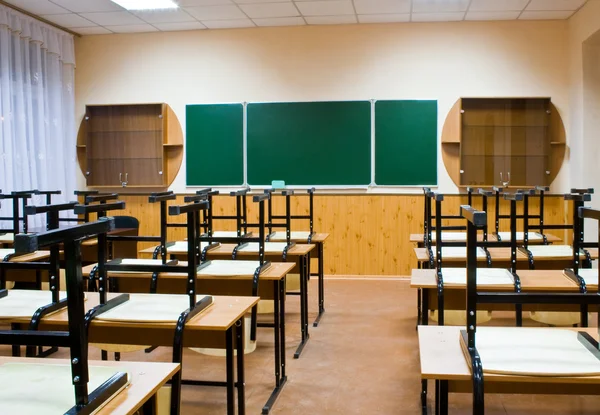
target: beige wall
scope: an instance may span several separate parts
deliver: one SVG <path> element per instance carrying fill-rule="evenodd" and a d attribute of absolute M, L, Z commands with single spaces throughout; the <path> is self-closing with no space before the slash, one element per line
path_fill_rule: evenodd
<path fill-rule="evenodd" d="M 86 104 L 156 102 L 167 102 L 185 126 L 185 104 L 223 102 L 376 99 L 437 99 L 439 104 L 439 132 L 450 107 L 462 96 L 550 96 L 567 124 L 568 137 L 573 124 L 570 117 L 569 64 L 567 22 L 517 22 L 476 22 L 293 27 L 93 36 L 86 36 L 77 40 L 76 102 L 78 119 L 82 118 Z M 439 183 L 443 192 L 456 192 L 439 156 Z M 568 169 L 565 164 L 554 188 L 558 193 L 568 186 Z M 178 192 L 185 191 L 185 165 L 171 188 Z"/>

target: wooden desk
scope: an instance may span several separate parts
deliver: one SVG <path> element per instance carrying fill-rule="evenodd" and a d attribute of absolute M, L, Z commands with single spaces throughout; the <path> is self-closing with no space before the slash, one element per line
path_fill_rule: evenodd
<path fill-rule="evenodd" d="M 180 370 L 180 365 L 175 363 L 150 362 L 122 362 L 100 361 L 89 361 L 89 366 L 100 366 L 115 367 L 125 370 L 129 373 L 130 384 L 97 413 L 97 415 L 135 415 L 139 409 L 154 414 L 153 410 L 156 406 L 156 395 L 158 391 L 174 374 Z M 63 359 L 53 359 L 0 357 L 0 365 L 7 363 L 23 363 L 45 365 L 51 364 L 58 365 L 69 365 L 70 361 Z"/>
<path fill-rule="evenodd" d="M 43 281 L 48 281 L 48 271 L 34 267 L 34 264 L 31 264 L 31 269 L 4 269 L 0 268 L 0 284 L 4 284 L 6 281 L 23 282 L 35 282 L 37 289 L 41 289 Z M 50 252 L 42 250 L 27 254 L 17 256 L 10 258 L 8 262 L 15 263 L 30 263 L 47 262 L 50 257 Z M 4 259 L 4 255 L 0 260 L 0 261 Z"/>
<path fill-rule="evenodd" d="M 548 269 L 548 270 L 565 268 L 572 266 L 572 257 L 561 256 L 559 257 L 542 257 L 534 259 L 535 269 Z M 492 262 L 492 267 L 510 268 L 510 248 L 488 248 Z M 466 256 L 457 256 L 453 257 L 447 255 L 443 257 L 444 267 L 464 267 L 466 263 Z M 429 256 L 426 248 L 413 248 L 417 258 L 418 268 L 427 268 L 429 264 Z M 529 258 L 519 250 L 517 253 L 517 262 L 522 263 L 529 264 Z M 592 259 L 598 259 L 598 249 L 587 249 Z M 486 267 L 486 258 L 478 258 L 479 267 Z M 581 255 L 580 260 L 586 260 L 585 255 Z"/>
<path fill-rule="evenodd" d="M 428 310 L 438 310 L 443 305 L 443 310 L 466 310 L 466 284 L 444 284 L 442 304 L 440 304 L 435 270 L 414 269 L 411 276 L 411 288 L 419 289 L 421 294 L 418 310 L 418 321 L 424 325 L 428 325 Z M 518 270 L 517 274 L 521 280 L 521 292 L 578 292 L 579 288 L 577 284 L 563 274 L 563 270 Z M 561 311 L 580 312 L 580 305 L 523 304 L 522 309 L 526 311 Z M 481 291 L 499 291 L 514 292 L 514 284 L 506 285 L 487 285 L 479 287 Z M 491 310 L 515 311 L 514 305 L 506 304 L 485 304 L 482 309 Z M 588 285 L 588 292 L 597 292 L 598 286 Z"/>
<path fill-rule="evenodd" d="M 460 345 L 459 334 L 465 327 L 457 326 L 419 326 L 418 331 L 422 386 L 422 404 L 426 406 L 427 381 L 446 382 L 443 388 L 436 388 L 436 392 L 446 396 L 436 396 L 436 400 L 447 401 L 447 392 L 460 393 L 472 393 L 472 381 L 471 372 Z M 541 377 L 501 375 L 489 374 L 485 373 L 484 378 L 484 385 L 485 393 L 554 394 L 595 395 L 600 393 L 600 377 Z M 571 330 L 586 331 L 598 340 L 598 329 L 579 329 Z M 448 413 L 442 409 L 441 414 Z"/>
<path fill-rule="evenodd" d="M 317 273 L 310 273 L 310 261 L 309 264 L 309 276 L 318 276 L 318 292 L 319 312 L 313 323 L 313 327 L 317 327 L 325 311 L 324 306 L 324 246 L 325 240 L 329 237 L 329 233 L 313 233 L 313 234 L 309 241 L 305 234 L 309 232 L 293 232 L 292 230 L 290 237 L 293 242 L 304 244 L 309 243 L 316 245 L 316 257 L 318 261 L 318 269 Z M 269 241 L 278 242 L 286 242 L 286 233 L 281 231 L 277 232 L 273 232 L 268 238 Z"/>
<path fill-rule="evenodd" d="M 418 247 L 423 247 L 424 241 L 424 233 L 414 233 L 410 235 L 410 242 L 418 244 Z M 444 237 L 444 232 L 442 232 L 442 237 L 444 242 L 466 242 L 466 238 L 466 232 L 462 232 L 465 236 L 465 237 L 456 238 L 450 237 L 448 238 Z M 562 241 L 561 238 L 551 234 L 546 234 L 546 239 L 548 243 L 557 243 Z M 497 241 L 498 239 L 495 234 L 489 233 L 488 236 L 488 241 Z M 543 243 L 543 240 L 534 239 L 529 241 L 529 244 L 539 244 Z M 478 235 L 478 240 L 483 240 L 483 236 L 480 232 Z M 432 243 L 435 244 L 435 234 L 432 234 Z M 502 241 L 509 241 L 510 237 L 502 238 Z M 518 242 L 523 242 L 522 236 L 516 240 Z M 461 232 L 459 232 L 452 232 L 452 234 L 457 234 Z"/>
<path fill-rule="evenodd" d="M 227 398 L 228 414 L 235 414 L 233 344 L 237 345 L 238 412 L 243 413 L 245 405 L 243 341 L 235 339 L 244 335 L 244 317 L 259 301 L 259 297 L 232 297 L 214 296 L 212 305 L 189 321 L 185 326 L 183 347 L 204 348 L 226 348 Z M 99 320 L 94 319 L 89 327 L 89 343 L 167 346 L 172 347 L 176 323 L 130 323 Z M 63 309 L 42 319 L 39 330 L 68 330 L 68 321 L 67 310 Z M 99 295 L 95 293 L 86 293 L 85 308 L 86 312 L 99 304 Z M 223 386 L 221 382 L 211 382 L 192 380 L 183 380 L 182 384 L 202 385 Z M 3 319 L 4 322 L 27 327 L 30 319 L 15 318 L 13 319 Z M 110 293 L 107 298 L 113 298 L 119 294 Z"/>
<path fill-rule="evenodd" d="M 5 247 L 9 247 L 13 245 L 14 241 L 14 234 L 12 233 L 1 233 L 0 231 L 0 248 Z"/>
<path fill-rule="evenodd" d="M 291 263 L 273 263 L 259 276 L 258 293 L 261 299 L 274 300 L 274 324 L 257 324 L 260 326 L 273 328 L 274 338 L 275 388 L 263 408 L 263 413 L 269 413 L 287 381 L 286 371 L 285 304 L 284 282 L 287 275 L 295 265 Z M 177 273 L 163 273 L 158 276 L 158 280 L 153 281 L 153 273 L 129 272 L 112 272 L 108 272 L 109 279 L 118 279 L 118 286 L 119 291 L 134 293 L 144 293 L 153 292 L 173 294 L 185 293 L 186 287 L 187 274 Z M 196 292 L 214 295 L 243 296 L 251 295 L 252 289 L 253 273 L 224 275 L 220 274 L 210 274 L 210 264 L 201 270 L 197 277 Z M 94 267 L 90 265 L 83 268 L 83 276 L 88 278 Z M 187 262 L 181 261 L 178 265 L 187 266 Z M 243 262 L 239 260 L 235 262 Z"/>
<path fill-rule="evenodd" d="M 311 251 L 316 247 L 312 244 L 298 244 L 294 245 L 287 251 L 287 255 L 283 258 L 282 251 L 269 251 L 269 242 L 265 247 L 265 260 L 275 262 L 295 262 L 295 267 L 291 270 L 300 273 L 300 290 L 301 342 L 294 355 L 294 358 L 299 358 L 309 338 L 308 321 L 308 265 Z M 233 244 L 222 244 L 210 250 L 206 251 L 206 259 L 231 259 L 234 251 L 237 245 Z M 187 248 L 180 244 L 178 247 L 170 246 L 167 251 L 170 256 L 175 257 L 180 257 L 187 256 Z M 258 251 L 244 251 L 242 250 L 237 252 L 236 258 L 251 260 L 258 260 Z M 145 255 L 154 254 L 155 247 L 150 247 L 139 252 Z M 292 295 L 299 293 L 286 293 Z"/>

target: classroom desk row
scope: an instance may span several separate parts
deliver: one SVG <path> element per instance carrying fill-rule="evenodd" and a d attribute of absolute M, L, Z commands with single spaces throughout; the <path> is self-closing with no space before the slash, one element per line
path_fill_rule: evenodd
<path fill-rule="evenodd" d="M 517 270 L 521 285 L 521 292 L 579 292 L 580 288 L 574 281 L 566 276 L 562 270 Z M 416 288 L 420 290 L 420 307 L 418 307 L 418 321 L 424 325 L 428 325 L 428 311 L 438 310 L 438 288 L 435 269 L 414 269 L 411 276 L 411 288 Z M 466 310 L 466 284 L 444 283 L 444 310 Z M 580 306 L 572 305 L 526 304 L 522 306 L 524 311 L 559 311 L 580 312 Z M 490 285 L 479 284 L 480 291 L 499 291 L 514 292 L 514 284 Z M 506 304 L 487 304 L 484 309 L 491 311 L 515 311 L 514 305 Z M 586 284 L 587 292 L 598 292 L 598 281 Z"/>
<path fill-rule="evenodd" d="M 573 257 L 572 253 L 565 252 L 558 255 L 533 257 L 533 263 L 536 269 L 557 269 L 572 266 Z M 453 247 L 448 250 L 443 247 L 442 255 L 444 267 L 464 267 L 466 262 L 466 248 L 461 248 Z M 511 253 L 510 248 L 501 247 L 503 248 L 487 248 L 490 254 L 491 266 L 495 267 L 510 268 Z M 427 268 L 429 264 L 429 254 L 426 248 L 414 248 L 415 255 L 417 259 L 418 268 Z M 487 262 L 487 257 L 482 249 L 478 248 L 479 251 L 477 259 L 481 267 L 485 267 Z M 530 258 L 520 250 L 517 251 L 517 263 L 529 263 Z M 586 250 L 588 251 L 592 260 L 598 258 L 598 248 L 591 248 Z M 583 254 L 579 256 L 582 261 L 587 258 Z M 449 255 L 444 254 L 444 251 L 451 252 Z"/>
<path fill-rule="evenodd" d="M 273 328 L 274 342 L 275 386 L 272 394 L 263 409 L 263 413 L 268 413 L 278 396 L 287 379 L 286 373 L 285 292 L 285 279 L 290 270 L 295 266 L 291 263 L 272 263 L 259 275 L 258 295 L 261 299 L 274 300 L 274 323 L 258 323 L 258 327 L 266 327 Z M 247 296 L 252 292 L 253 271 L 258 267 L 258 261 L 223 261 L 208 261 L 199 267 L 196 289 L 196 293 L 208 293 L 212 295 Z M 112 272 L 108 273 L 111 283 L 116 283 L 119 292 L 134 293 L 141 293 L 176 294 L 185 293 L 187 276 L 180 273 L 163 273 L 159 275 L 141 272 Z M 88 278 L 95 270 L 95 265 L 88 265 L 82 269 L 83 276 Z M 249 273 L 239 269 L 237 271 L 226 271 L 247 262 Z M 302 341 L 294 357 L 298 357 L 306 341 Z M 183 267 L 188 266 L 186 262 L 180 261 L 178 265 Z M 155 346 L 154 342 L 144 344 Z"/>
<path fill-rule="evenodd" d="M 243 414 L 245 410 L 245 390 L 243 341 L 236 341 L 239 335 L 244 336 L 244 316 L 259 302 L 259 297 L 233 297 L 213 296 L 213 304 L 192 319 L 185 325 L 183 346 L 197 348 L 224 348 L 226 352 L 226 368 L 227 414 L 235 414 L 235 396 L 234 391 L 237 386 L 237 401 L 238 413 Z M 122 322 L 94 319 L 89 327 L 89 342 L 107 344 L 150 345 L 172 347 L 176 323 L 150 323 Z M 63 309 L 44 317 L 41 322 L 38 330 L 68 330 L 68 310 Z M 103 413 L 114 413 L 133 414 L 140 406 L 135 406 L 132 398 L 130 404 L 127 395 L 119 395 L 107 408 L 116 407 L 115 412 L 99 412 Z M 166 365 L 155 374 L 164 377 L 162 383 L 158 382 L 147 394 L 155 394 L 160 386 L 173 375 L 179 365 Z M 16 328 L 29 325 L 31 317 L 8 317 L 0 315 L 0 322 L 11 325 Z M 98 293 L 86 292 L 85 309 L 86 313 L 100 303 Z M 126 368 L 131 367 L 137 375 L 131 380 L 137 384 L 137 379 L 145 369 L 140 370 L 140 364 L 120 362 L 114 364 Z M 203 381 L 194 380 L 182 382 L 186 384 L 203 384 Z M 136 396 L 144 393 L 144 388 L 134 389 Z M 234 364 L 234 348 L 237 349 L 237 364 Z M 108 298 L 115 298 L 118 294 L 109 293 Z M 19 354 L 18 348 L 14 348 L 14 355 Z M 208 381 L 207 384 L 215 384 L 220 382 Z M 101 362 L 91 362 L 95 365 Z"/>
<path fill-rule="evenodd" d="M 545 243 L 557 243 L 562 241 L 562 239 L 552 234 L 545 234 L 543 235 L 537 232 L 528 232 L 529 240 L 528 239 L 529 244 L 540 244 L 544 243 L 544 235 L 546 239 Z M 454 232 L 444 231 L 442 234 L 442 242 L 466 242 L 466 232 Z M 497 235 L 492 233 L 488 234 L 488 241 L 498 241 L 498 235 L 501 241 L 510 241 L 511 237 L 510 232 L 501 232 Z M 422 233 L 414 233 L 410 235 L 410 242 L 418 244 L 418 247 L 423 247 L 426 235 Z M 524 240 L 524 232 L 517 232 L 517 242 L 521 244 Z M 435 244 L 436 240 L 436 234 L 432 232 L 432 243 Z M 483 236 L 480 232 L 477 237 L 481 241 L 483 240 Z"/>
<path fill-rule="evenodd" d="M 267 242 L 265 245 L 265 253 L 264 257 L 265 261 L 280 262 L 288 262 L 295 263 L 294 268 L 289 272 L 294 272 L 300 274 L 300 293 L 301 335 L 301 342 L 294 356 L 297 359 L 300 355 L 304 346 L 310 337 L 309 333 L 308 314 L 308 286 L 310 254 L 316 247 L 312 244 L 296 244 L 288 249 L 285 256 L 282 253 L 286 244 L 281 242 Z M 231 259 L 234 255 L 235 250 L 235 259 L 258 260 L 258 243 L 250 243 L 240 249 L 234 244 L 220 244 L 215 248 L 206 251 L 205 260 L 218 259 Z M 167 253 L 171 258 L 184 259 L 187 257 L 187 243 L 177 242 L 175 243 L 167 244 Z M 142 256 L 149 257 L 155 253 L 155 247 L 140 250 Z M 202 243 L 200 247 L 201 251 L 208 247 L 208 243 Z"/>

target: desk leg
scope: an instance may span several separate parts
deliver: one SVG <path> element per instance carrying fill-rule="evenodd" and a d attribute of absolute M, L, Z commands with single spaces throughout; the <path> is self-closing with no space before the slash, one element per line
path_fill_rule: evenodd
<path fill-rule="evenodd" d="M 226 378 L 227 400 L 227 415 L 235 415 L 235 399 L 234 390 L 235 386 L 234 375 L 234 360 L 233 337 L 233 326 L 226 330 Z"/>
<path fill-rule="evenodd" d="M 238 415 L 245 415 L 245 383 L 244 360 L 244 331 L 245 333 L 244 324 L 244 317 L 236 322 L 236 340 L 237 362 L 237 381 L 238 403 Z"/>
<path fill-rule="evenodd" d="M 448 415 L 448 380 L 435 380 L 436 388 L 435 406 L 436 405 L 435 411 L 436 415 Z"/>
<path fill-rule="evenodd" d="M 421 397 L 422 415 L 427 415 L 427 397 L 428 381 L 424 379 L 421 382 Z"/>
<path fill-rule="evenodd" d="M 317 252 L 318 266 L 318 294 L 319 308 L 319 312 L 317 317 L 313 323 L 313 327 L 317 327 L 319 324 L 323 314 L 325 312 L 324 305 L 324 266 L 323 262 L 324 258 L 324 251 L 323 242 L 319 242 L 317 245 L 318 254 Z"/>
<path fill-rule="evenodd" d="M 20 357 L 21 355 L 21 349 L 20 345 L 12 345 L 12 356 L 15 357 Z M 11 323 L 11 330 L 15 331 L 17 330 L 21 330 L 21 324 L 17 323 Z"/>
<path fill-rule="evenodd" d="M 299 256 L 300 274 L 300 303 L 301 325 L 301 342 L 294 355 L 295 359 L 299 358 L 309 338 L 308 327 L 308 315 L 307 311 L 308 307 L 307 299 L 308 295 L 307 268 L 306 264 L 307 260 L 307 256 Z"/>
<path fill-rule="evenodd" d="M 143 404 L 142 409 L 142 415 L 156 415 L 157 413 L 157 396 L 158 395 L 154 394 Z"/>
<path fill-rule="evenodd" d="M 285 288 L 285 283 L 279 280 L 273 282 L 274 286 L 273 290 L 274 294 L 274 320 L 275 366 L 275 387 L 268 400 L 262 408 L 262 414 L 267 415 L 276 401 L 287 380 L 285 373 L 285 297 L 286 293 Z"/>
<path fill-rule="evenodd" d="M 422 297 L 421 318 L 421 324 L 424 325 L 428 325 L 429 300 L 429 289 L 427 288 L 423 288 L 422 291 Z"/>

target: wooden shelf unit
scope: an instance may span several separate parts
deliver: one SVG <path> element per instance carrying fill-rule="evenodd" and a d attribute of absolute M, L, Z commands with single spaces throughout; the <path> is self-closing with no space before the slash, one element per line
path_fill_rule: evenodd
<path fill-rule="evenodd" d="M 90 188 L 115 189 L 131 188 L 141 190 L 155 190 L 166 189 L 174 180 L 180 168 L 183 157 L 183 136 L 182 129 L 173 110 L 165 103 L 146 104 L 86 105 L 86 114 L 80 125 L 77 141 L 77 153 L 80 166 Z"/>
<path fill-rule="evenodd" d="M 460 98 L 452 108 L 446 120 L 442 133 L 442 157 L 447 170 L 455 184 L 460 187 L 471 186 L 495 186 L 508 182 L 509 186 L 526 187 L 541 185 L 550 185 L 558 173 L 563 162 L 566 149 L 566 140 L 564 126 L 557 110 L 548 98 Z"/>

